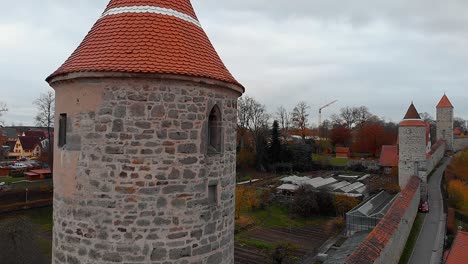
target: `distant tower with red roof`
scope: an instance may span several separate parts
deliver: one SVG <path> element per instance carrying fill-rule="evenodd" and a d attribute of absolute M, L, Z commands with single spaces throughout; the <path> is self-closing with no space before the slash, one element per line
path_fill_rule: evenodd
<path fill-rule="evenodd" d="M 453 150 L 453 146 L 454 138 L 453 132 L 454 108 L 448 97 L 444 94 L 443 96 L 437 105 L 436 114 L 437 130 L 436 132 L 437 140 L 441 139 L 446 141 L 447 150 Z"/>
<path fill-rule="evenodd" d="M 235 192 L 237 99 L 245 90 L 231 75 L 216 52 L 200 24 L 189 0 L 112 0 L 82 42 L 64 64 L 46 79 L 56 92 L 56 121 L 54 161 L 54 204 L 53 263 L 233 263 L 234 241 L 234 198 Z"/>
<path fill-rule="evenodd" d="M 411 176 L 419 176 L 419 171 L 425 168 L 426 164 L 426 124 L 421 118 L 413 103 L 412 102 L 404 118 L 399 125 L 399 184 L 402 189 L 405 187 Z"/>

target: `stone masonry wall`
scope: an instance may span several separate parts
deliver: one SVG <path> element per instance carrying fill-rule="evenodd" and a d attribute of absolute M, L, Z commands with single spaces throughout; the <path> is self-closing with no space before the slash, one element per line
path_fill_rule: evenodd
<path fill-rule="evenodd" d="M 350 264 L 357 264 L 370 263 L 381 264 L 398 263 L 398 262 L 403 251 L 417 213 L 420 200 L 420 179 L 414 176 L 409 179 L 408 183 L 397 196 L 392 205 L 383 218 L 360 245 L 356 248 L 350 256 L 346 259 L 345 263 Z"/>
<path fill-rule="evenodd" d="M 426 159 L 426 127 L 420 127 L 400 126 L 399 131 L 399 185 L 403 189 L 410 177 L 416 174 L 420 167 L 424 167 Z"/>
<path fill-rule="evenodd" d="M 86 78 L 60 82 L 53 84 L 56 91 L 56 124 L 61 113 L 68 113 L 67 144 L 54 153 L 55 174 L 53 252 L 53 263 L 170 263 L 198 264 L 233 263 L 234 241 L 234 219 L 236 123 L 237 92 L 218 86 L 179 80 L 111 78 L 103 79 Z M 222 152 L 215 154 L 207 154 L 207 121 L 210 110 L 217 103 L 222 114 Z M 217 194 L 216 201 L 212 202 L 208 199 L 208 186 L 216 186 Z M 56 133 L 55 144 L 59 138 Z"/>
<path fill-rule="evenodd" d="M 458 151 L 462 150 L 466 148 L 468 148 L 468 137 L 458 137 L 454 138 L 454 151 Z"/>
<path fill-rule="evenodd" d="M 442 144 L 430 155 L 426 162 L 426 176 L 431 173 L 436 166 L 437 166 L 444 156 L 446 149 L 446 143 Z"/>
<path fill-rule="evenodd" d="M 438 140 L 442 139 L 446 141 L 448 150 L 453 150 L 453 138 L 454 140 L 453 133 L 453 109 L 451 108 L 437 108 L 436 117 L 437 122 L 436 126 L 437 126 L 436 132 L 437 140 Z"/>

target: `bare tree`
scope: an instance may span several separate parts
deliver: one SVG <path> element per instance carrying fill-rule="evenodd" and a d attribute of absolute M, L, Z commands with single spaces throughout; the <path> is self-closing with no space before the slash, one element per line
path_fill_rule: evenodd
<path fill-rule="evenodd" d="M 467 127 L 466 124 L 466 122 L 463 118 L 459 117 L 455 117 L 453 121 L 454 125 L 452 126 L 455 128 L 459 128 L 463 130 L 464 131 L 466 131 Z"/>
<path fill-rule="evenodd" d="M 38 111 L 36 117 L 35 116 L 36 125 L 44 127 L 47 127 L 48 135 L 48 142 L 47 146 L 49 165 L 52 170 L 53 166 L 52 148 L 51 139 L 51 127 L 54 127 L 55 105 L 55 97 L 54 93 L 50 90 L 46 93 L 42 93 L 39 98 L 34 101 Z"/>
<path fill-rule="evenodd" d="M 309 115 L 307 112 L 310 107 L 311 106 L 308 106 L 306 102 L 302 101 L 301 100 L 294 108 L 291 114 L 291 120 L 293 125 L 297 128 L 301 130 L 301 135 L 304 140 L 305 138 L 305 131 L 308 125 L 308 119 Z"/>
<path fill-rule="evenodd" d="M 1 102 L 0 100 L 0 118 L 2 117 L 3 113 L 7 112 L 8 110 L 7 106 L 5 102 Z M 0 121 L 0 125 L 3 125 L 4 123 L 1 119 Z"/>
<path fill-rule="evenodd" d="M 244 149 L 244 136 L 246 132 L 250 133 L 254 142 L 253 141 L 253 146 L 255 150 L 257 157 L 257 166 L 262 167 L 262 163 L 264 155 L 265 139 L 268 135 L 268 124 L 269 116 L 266 110 L 265 106 L 260 103 L 253 98 L 248 96 L 244 96 L 246 97 L 241 97 L 238 101 L 238 127 L 240 131 L 240 147 Z"/>
<path fill-rule="evenodd" d="M 420 116 L 423 121 L 427 123 L 435 123 L 434 119 L 430 114 L 426 112 L 421 112 L 423 113 L 419 113 Z"/>
<path fill-rule="evenodd" d="M 347 127 L 351 129 L 357 126 L 359 126 L 370 119 L 370 118 L 374 116 L 369 112 L 368 108 L 364 106 L 359 106 L 361 107 L 345 107 L 340 109 L 340 113 L 339 116 L 336 116 L 332 117 L 332 120 L 340 121 L 345 124 L 346 124 Z"/>
<path fill-rule="evenodd" d="M 280 126 L 283 135 L 287 135 L 288 133 L 289 128 L 290 124 L 290 116 L 286 109 L 282 106 L 281 106 L 277 108 L 276 117 Z"/>

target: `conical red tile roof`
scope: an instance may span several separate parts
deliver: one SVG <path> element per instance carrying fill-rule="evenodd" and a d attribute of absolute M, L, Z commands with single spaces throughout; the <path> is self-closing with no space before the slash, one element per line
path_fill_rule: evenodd
<path fill-rule="evenodd" d="M 79 46 L 60 68 L 50 75 L 46 81 L 50 81 L 56 76 L 79 72 L 112 72 L 173 74 L 208 78 L 234 84 L 243 88 L 233 77 L 225 66 L 212 45 L 200 24 L 189 0 L 111 0 L 101 17 L 95 24 Z"/>
<path fill-rule="evenodd" d="M 411 103 L 410 107 L 409 107 L 407 112 L 404 118 L 405 119 L 421 119 L 421 118 L 413 103 Z"/>
<path fill-rule="evenodd" d="M 441 99 L 437 105 L 437 108 L 453 108 L 453 106 L 447 96 L 444 93 L 444 95 Z"/>
<path fill-rule="evenodd" d="M 411 103 L 410 107 L 409 107 L 407 112 L 403 120 L 403 121 L 400 122 L 400 126 L 426 126 L 425 122 L 422 120 L 418 112 L 413 103 Z"/>

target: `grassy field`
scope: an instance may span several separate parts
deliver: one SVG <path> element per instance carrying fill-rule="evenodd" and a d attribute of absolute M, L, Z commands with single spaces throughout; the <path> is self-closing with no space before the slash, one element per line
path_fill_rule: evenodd
<path fill-rule="evenodd" d="M 51 205 L 48 207 L 39 208 L 16 212 L 4 214 L 0 215 L 0 224 L 3 220 L 14 219 L 24 219 L 32 224 L 36 227 L 35 232 L 30 234 L 33 240 L 37 242 L 37 246 L 44 255 L 49 259 L 51 259 L 52 249 L 52 230 L 53 226 L 52 209 Z"/>
<path fill-rule="evenodd" d="M 306 225 L 317 224 L 322 224 L 328 221 L 329 219 L 328 217 L 304 218 L 293 217 L 288 211 L 288 209 L 277 205 L 272 205 L 264 209 L 257 209 L 243 213 L 248 217 L 252 219 L 256 225 L 266 228 L 283 228 L 298 227 L 302 227 Z"/>
<path fill-rule="evenodd" d="M 328 161 L 331 166 L 343 167 L 347 166 L 348 162 L 348 158 L 338 158 L 330 156 L 328 156 L 313 154 L 312 156 L 312 160 L 315 162 L 326 162 Z"/>
<path fill-rule="evenodd" d="M 8 184 L 9 183 L 21 181 L 25 180 L 25 177 L 2 177 L 1 179 L 0 177 L 0 182 L 4 182 Z"/>
<path fill-rule="evenodd" d="M 414 248 L 416 242 L 423 224 L 425 216 L 426 215 L 422 213 L 418 213 L 414 222 L 413 226 L 409 235 L 403 252 L 400 258 L 399 263 L 400 264 L 404 264 L 408 263 Z"/>

